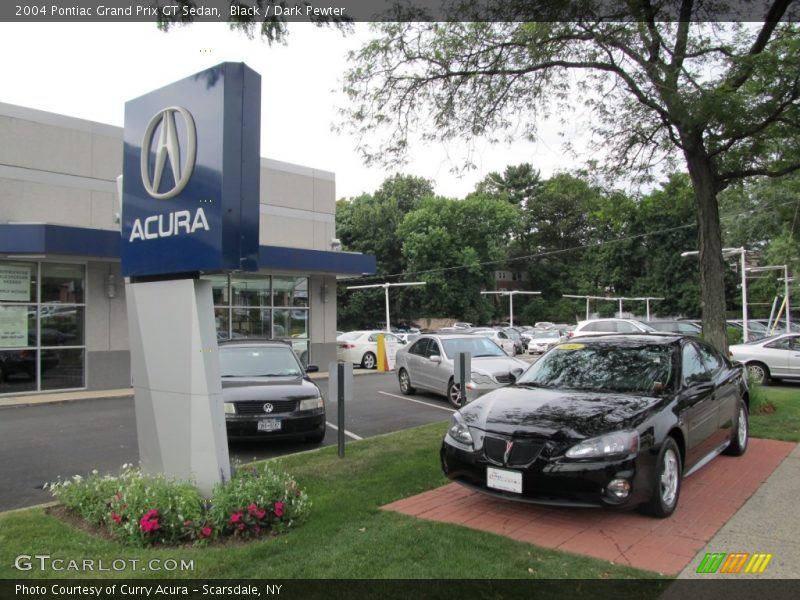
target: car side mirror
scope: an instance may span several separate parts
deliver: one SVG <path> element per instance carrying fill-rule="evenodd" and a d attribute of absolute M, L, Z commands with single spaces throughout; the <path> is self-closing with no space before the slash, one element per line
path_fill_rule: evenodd
<path fill-rule="evenodd" d="M 312 364 L 308 364 L 305 369 L 307 373 L 314 373 L 319 371 L 319 369 L 318 365 Z"/>
<path fill-rule="evenodd" d="M 512 379 L 512 383 L 515 382 L 524 371 L 522 368 L 515 368 L 511 370 L 510 374 Z"/>
<path fill-rule="evenodd" d="M 442 362 L 442 357 L 439 355 L 431 355 L 429 358 L 430 361 L 438 364 Z"/>

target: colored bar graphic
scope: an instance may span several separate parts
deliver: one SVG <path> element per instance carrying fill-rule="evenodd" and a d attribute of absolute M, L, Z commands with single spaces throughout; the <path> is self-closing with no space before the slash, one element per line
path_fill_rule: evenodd
<path fill-rule="evenodd" d="M 773 556 L 772 554 L 762 553 L 758 553 L 752 554 L 739 552 L 741 553 L 706 553 L 696 571 L 696 573 L 710 574 L 717 573 L 726 574 L 755 573 L 763 573 Z"/>

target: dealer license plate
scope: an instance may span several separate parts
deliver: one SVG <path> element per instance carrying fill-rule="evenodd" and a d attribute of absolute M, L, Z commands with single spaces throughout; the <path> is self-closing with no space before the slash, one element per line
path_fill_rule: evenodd
<path fill-rule="evenodd" d="M 490 488 L 522 494 L 522 472 L 499 469 L 487 467 L 487 486 Z"/>
<path fill-rule="evenodd" d="M 260 431 L 270 432 L 275 431 L 281 431 L 281 419 L 264 419 L 258 421 L 257 429 Z"/>

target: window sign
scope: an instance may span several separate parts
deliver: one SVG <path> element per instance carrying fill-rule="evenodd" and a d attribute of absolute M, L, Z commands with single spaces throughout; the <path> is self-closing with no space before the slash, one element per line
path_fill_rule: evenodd
<path fill-rule="evenodd" d="M 23 306 L 0 306 L 0 347 L 7 348 L 28 347 L 28 308 Z"/>
<path fill-rule="evenodd" d="M 4 301 L 19 302 L 31 302 L 31 292 L 32 265 L 21 263 L 0 263 L 0 300 Z"/>

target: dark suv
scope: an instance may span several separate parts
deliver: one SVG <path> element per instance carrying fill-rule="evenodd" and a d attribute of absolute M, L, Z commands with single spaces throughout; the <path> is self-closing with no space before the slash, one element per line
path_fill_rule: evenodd
<path fill-rule="evenodd" d="M 229 438 L 260 440 L 302 438 L 313 443 L 319 443 L 325 438 L 326 422 L 324 401 L 319 387 L 307 377 L 307 373 L 319 371 L 317 365 L 308 365 L 305 369 L 290 344 L 278 341 L 239 340 L 219 343 L 220 368 L 227 433 Z"/>

